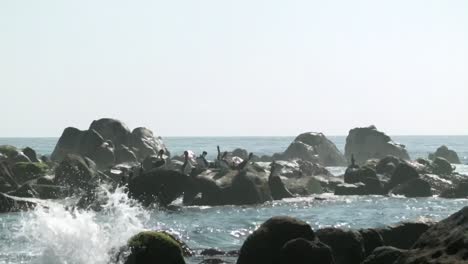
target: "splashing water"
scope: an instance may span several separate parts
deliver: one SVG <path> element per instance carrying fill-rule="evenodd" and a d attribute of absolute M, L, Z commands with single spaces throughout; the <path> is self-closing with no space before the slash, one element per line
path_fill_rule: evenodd
<path fill-rule="evenodd" d="M 100 213 L 75 209 L 69 210 L 63 204 L 52 203 L 45 207 L 37 207 L 32 216 L 23 221 L 21 233 L 32 242 L 37 244 L 43 251 L 34 263 L 61 264 L 74 264 L 89 263 L 100 264 L 108 263 L 117 250 L 126 243 L 130 237 L 144 229 L 146 223 L 149 219 L 149 214 L 134 201 L 128 198 L 123 188 L 118 188 L 114 193 L 104 189 L 107 201 Z"/>

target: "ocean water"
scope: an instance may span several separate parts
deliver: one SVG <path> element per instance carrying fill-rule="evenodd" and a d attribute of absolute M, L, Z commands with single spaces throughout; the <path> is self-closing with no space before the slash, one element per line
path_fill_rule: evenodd
<path fill-rule="evenodd" d="M 68 210 L 66 206 L 73 203 L 73 199 L 58 201 L 40 201 L 44 206 L 28 212 L 0 214 L 0 263 L 100 264 L 108 263 L 117 248 L 125 244 L 132 235 L 142 230 L 165 229 L 178 236 L 194 249 L 198 251 L 207 248 L 218 248 L 226 251 L 239 249 L 246 237 L 268 218 L 279 215 L 289 215 L 305 220 L 315 229 L 328 226 L 351 228 L 368 228 L 394 224 L 403 221 L 435 221 L 445 218 L 468 204 L 468 200 L 464 199 L 449 200 L 436 197 L 411 199 L 399 197 L 359 196 L 337 197 L 331 194 L 319 195 L 326 200 L 316 200 L 315 196 L 282 200 L 255 206 L 177 207 L 173 210 L 143 209 L 134 201 L 127 198 L 124 188 L 112 193 L 105 192 L 110 200 L 102 212 Z M 207 138 L 168 138 L 164 139 L 172 153 L 181 153 L 187 149 L 197 152 L 208 151 L 212 158 L 218 144 L 224 150 L 229 150 L 239 147 L 245 148 L 259 155 L 281 152 L 290 144 L 294 137 L 249 137 L 233 138 L 229 137 Z M 412 158 L 424 157 L 444 143 L 457 151 L 464 164 L 468 163 L 468 136 L 398 136 L 393 139 L 400 143 L 405 144 Z M 0 138 L 0 145 L 9 144 L 21 147 L 30 146 L 42 154 L 51 154 L 58 138 Z M 330 137 L 340 150 L 344 149 L 345 137 Z M 204 257 L 197 256 L 187 259 L 187 263 L 200 263 Z M 460 173 L 468 174 L 468 166 L 460 165 L 456 167 Z M 235 258 L 225 257 L 226 262 L 235 263 Z M 332 168 L 338 174 L 343 168 Z"/>

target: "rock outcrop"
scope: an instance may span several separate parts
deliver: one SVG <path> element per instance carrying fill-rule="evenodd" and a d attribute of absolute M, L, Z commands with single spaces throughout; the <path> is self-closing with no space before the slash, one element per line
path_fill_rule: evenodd
<path fill-rule="evenodd" d="M 169 154 L 167 149 L 161 139 L 155 137 L 151 131 L 145 128 L 137 128 L 130 132 L 126 125 L 118 120 L 105 118 L 93 121 L 89 129 L 84 131 L 71 127 L 66 128 L 63 132 L 51 156 L 52 161 L 60 162 L 67 154 L 75 154 L 92 159 L 100 168 L 107 168 L 119 162 L 135 162 L 135 159 L 142 160 L 149 155 L 156 155 L 160 150 L 164 150 L 166 154 Z"/>
<path fill-rule="evenodd" d="M 331 142 L 323 133 L 317 133 L 309 132 L 298 135 L 295 139 L 291 144 L 281 156 L 282 158 L 290 160 L 301 159 L 305 161 L 316 162 L 324 166 L 344 166 L 347 164 L 346 160 L 343 155 L 338 149 L 333 142 Z"/>
<path fill-rule="evenodd" d="M 467 263 L 468 259 L 468 241 L 467 237 L 468 233 L 468 207 L 464 207 L 463 209 L 434 225 L 422 234 L 410 250 L 405 253 L 394 262 L 394 264 L 405 264 L 428 263 Z"/>
<path fill-rule="evenodd" d="M 353 230 L 345 230 L 337 228 L 325 228 L 325 229 L 316 230 L 316 234 L 320 241 L 331 247 L 336 264 L 360 264 L 365 257 L 365 250 L 364 243 L 362 235 L 358 232 Z"/>
<path fill-rule="evenodd" d="M 181 244 L 176 240 L 174 238 L 163 232 L 149 231 L 144 231 L 134 236 L 128 241 L 128 245 L 130 252 L 124 264 L 138 264 L 149 263 L 172 264 L 185 264 L 185 261 Z"/>
<path fill-rule="evenodd" d="M 350 131 L 346 139 L 345 156 L 349 161 L 353 154 L 357 163 L 362 164 L 368 160 L 376 158 L 381 159 L 389 155 L 406 160 L 410 159 L 404 145 L 398 144 L 392 141 L 392 140 L 389 136 L 382 132 L 377 130 L 375 126 L 369 126 L 371 127 L 355 128 Z"/>
<path fill-rule="evenodd" d="M 281 250 L 289 241 L 300 238 L 310 241 L 316 241 L 316 237 L 314 232 L 308 224 L 300 220 L 289 217 L 273 217 L 265 222 L 247 238 L 241 248 L 237 264 L 279 264 L 281 259 L 281 254 L 287 254 L 289 250 L 287 249 Z M 310 247 L 302 247 L 306 249 Z"/>
<path fill-rule="evenodd" d="M 455 151 L 448 148 L 447 146 L 443 145 L 437 149 L 435 153 L 433 153 L 429 154 L 429 158 L 430 160 L 434 160 L 435 158 L 440 157 L 445 159 L 451 163 L 454 164 L 459 164 L 461 163 L 458 155 Z"/>

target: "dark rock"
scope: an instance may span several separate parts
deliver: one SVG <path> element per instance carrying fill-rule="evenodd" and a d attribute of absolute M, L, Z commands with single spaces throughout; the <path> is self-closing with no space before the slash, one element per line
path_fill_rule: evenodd
<path fill-rule="evenodd" d="M 325 166 L 345 166 L 347 162 L 342 154 L 338 149 L 333 142 L 332 142 L 321 133 L 308 132 L 298 135 L 288 148 L 283 154 L 286 159 L 301 159 L 306 161 L 317 162 Z"/>
<path fill-rule="evenodd" d="M 68 188 L 60 186 L 48 184 L 31 184 L 31 187 L 36 191 L 37 195 L 36 197 L 40 198 L 41 199 L 62 199 L 70 196 L 70 191 L 69 193 Z"/>
<path fill-rule="evenodd" d="M 25 184 L 16 190 L 7 194 L 17 197 L 30 198 L 38 198 L 39 196 L 38 192 L 29 184 Z"/>
<path fill-rule="evenodd" d="M 446 159 L 439 157 L 438 157 L 433 160 L 432 165 L 433 169 L 433 173 L 439 175 L 447 175 L 451 174 L 454 170 L 454 168 Z"/>
<path fill-rule="evenodd" d="M 37 154 L 35 150 L 29 147 L 25 147 L 27 148 L 24 148 L 22 152 L 29 158 L 31 162 L 39 162 L 41 161 L 37 158 Z"/>
<path fill-rule="evenodd" d="M 376 229 L 381 235 L 383 239 L 386 246 L 390 246 L 402 249 L 409 249 L 416 241 L 420 236 L 430 228 L 431 224 L 427 223 L 421 223 L 419 222 L 415 223 L 409 222 L 405 222 L 394 226 L 390 226 L 385 228 Z"/>
<path fill-rule="evenodd" d="M 233 179 L 231 185 L 228 189 L 228 204 L 241 205 L 256 204 L 260 204 L 270 200 L 272 200 L 271 194 L 269 192 L 268 183 L 259 177 L 252 173 L 249 173 L 245 171 L 240 171 Z"/>
<path fill-rule="evenodd" d="M 388 185 L 389 188 L 393 188 L 393 187 L 406 182 L 407 181 L 419 178 L 419 174 L 416 169 L 412 166 L 405 162 L 406 163 L 400 163 L 395 170 L 391 177 L 390 181 Z"/>
<path fill-rule="evenodd" d="M 171 156 L 168 150 L 160 137 L 155 137 L 152 131 L 143 127 L 139 127 L 141 128 L 136 128 L 132 131 L 131 136 L 131 143 L 132 141 L 131 147 L 139 150 L 135 153 L 138 159 L 141 160 L 150 155 L 156 155 L 160 150 L 164 150 L 166 156 Z"/>
<path fill-rule="evenodd" d="M 22 198 L 15 197 L 0 193 L 0 213 L 16 212 L 28 210 L 32 209 L 37 206 L 37 204 L 33 202 L 26 199 Z"/>
<path fill-rule="evenodd" d="M 365 250 L 363 240 L 363 238 L 359 232 L 351 230 L 344 230 L 336 228 L 327 228 L 316 231 L 316 234 L 320 241 L 331 247 L 336 264 L 360 264 L 365 256 Z"/>
<path fill-rule="evenodd" d="M 97 177 L 98 172 L 97 171 L 95 163 L 90 159 L 75 155 L 71 154 L 66 155 L 55 170 L 55 174 L 54 183 L 58 185 L 81 189 L 86 189 L 90 188 L 90 182 L 93 178 Z"/>
<path fill-rule="evenodd" d="M 466 180 L 460 182 L 452 188 L 448 189 L 441 193 L 440 197 L 445 198 L 459 199 L 468 197 L 468 180 Z"/>
<path fill-rule="evenodd" d="M 3 184 L 8 184 L 9 188 L 4 188 L 3 191 L 7 191 L 13 188 L 15 189 L 20 186 L 18 184 L 13 177 L 13 173 L 7 161 L 0 161 L 0 180 L 5 183 Z"/>
<path fill-rule="evenodd" d="M 159 150 L 163 149 L 166 155 L 170 155 L 160 138 L 155 138 L 150 130 L 143 128 L 137 128 L 130 132 L 126 125 L 118 120 L 105 118 L 103 119 L 95 120 L 90 126 L 89 130 L 82 131 L 72 127 L 66 128 L 62 134 L 51 156 L 52 161 L 60 162 L 67 154 L 75 154 L 90 158 L 97 164 L 99 168 L 108 168 L 118 162 L 133 162 L 137 160 L 142 160 L 149 155 L 157 154 Z"/>
<path fill-rule="evenodd" d="M 204 256 L 208 256 L 225 255 L 225 252 L 221 250 L 215 248 L 211 248 L 209 249 L 205 249 L 200 252 L 200 255 Z"/>
<path fill-rule="evenodd" d="M 180 244 L 170 236 L 163 232 L 145 231 L 131 237 L 127 245 L 130 249 L 130 253 L 126 260 L 125 264 L 144 264 L 149 263 L 172 264 L 185 264 L 182 249 Z"/>
<path fill-rule="evenodd" d="M 396 186 L 396 187 L 391 190 L 392 193 L 398 195 L 403 195 L 407 197 L 429 197 L 433 195 L 432 193 L 430 184 L 426 181 L 422 179 L 412 179 Z"/>
<path fill-rule="evenodd" d="M 374 250 L 362 263 L 363 264 L 392 264 L 401 256 L 407 251 L 393 247 L 385 246 L 383 247 L 379 247 Z"/>
<path fill-rule="evenodd" d="M 468 207 L 464 207 L 463 209 L 434 225 L 421 235 L 411 249 L 405 253 L 394 264 L 432 263 L 468 263 L 468 241 L 467 237 L 468 233 Z"/>
<path fill-rule="evenodd" d="M 153 170 L 143 173 L 130 179 L 128 187 L 129 187 L 129 194 L 147 206 L 154 203 L 158 203 L 164 206 L 169 204 L 182 195 L 188 183 L 189 176 L 183 174 L 177 171 L 167 170 Z"/>
<path fill-rule="evenodd" d="M 392 175 L 399 164 L 405 162 L 400 159 L 394 156 L 387 156 L 381 159 L 380 159 L 376 166 L 376 172 L 380 174 L 388 175 Z"/>
<path fill-rule="evenodd" d="M 406 160 L 410 159 L 404 145 L 398 144 L 392 141 L 392 139 L 384 133 L 377 130 L 375 126 L 368 127 L 351 129 L 346 139 L 345 156 L 349 161 L 351 159 L 351 155 L 354 155 L 355 159 L 358 164 L 362 164 L 368 160 L 374 158 L 381 159 L 389 155 Z"/>
<path fill-rule="evenodd" d="M 451 163 L 454 164 L 461 164 L 458 154 L 453 150 L 450 150 L 447 146 L 443 145 L 437 149 L 435 153 L 429 155 L 429 159 L 433 160 L 438 157 L 444 158 L 445 159 Z"/>
<path fill-rule="evenodd" d="M 374 179 L 378 179 L 376 172 L 372 169 L 368 167 L 362 167 L 360 168 L 348 168 L 345 173 L 344 178 L 344 182 L 352 184 L 360 182 L 364 183 L 367 179 L 368 178 Z"/>
<path fill-rule="evenodd" d="M 41 177 L 45 175 L 46 174 L 48 170 L 48 166 L 44 163 L 34 162 L 18 162 L 13 165 L 12 170 L 15 180 L 20 184 L 21 184 L 29 180 Z"/>
<path fill-rule="evenodd" d="M 378 232 L 374 229 L 362 229 L 358 231 L 362 235 L 365 251 L 365 256 L 369 256 L 374 250 L 374 249 L 385 245 L 382 237 L 379 232 Z"/>
<path fill-rule="evenodd" d="M 31 163 L 31 161 L 24 153 L 20 152 L 10 160 L 12 160 L 12 163 Z"/>
<path fill-rule="evenodd" d="M 114 145 L 118 147 L 122 145 L 129 146 L 130 136 L 130 131 L 126 125 L 122 122 L 118 120 L 109 118 L 103 118 L 98 120 L 94 120 L 90 125 L 89 130 L 94 130 L 100 135 L 101 135 L 104 140 L 110 140 Z"/>
<path fill-rule="evenodd" d="M 280 264 L 281 250 L 288 241 L 298 238 L 302 238 L 311 241 L 315 241 L 316 237 L 310 226 L 306 222 L 289 217 L 273 217 L 265 222 L 255 231 L 248 237 L 241 248 L 237 264 Z"/>
<path fill-rule="evenodd" d="M 134 163 L 138 161 L 138 160 L 134 152 L 126 146 L 124 145 L 123 145 L 115 151 L 115 156 L 117 163 Z"/>
<path fill-rule="evenodd" d="M 297 264 L 308 264 L 312 263 L 317 264 L 335 264 L 333 256 L 332 251 L 330 247 L 318 241 L 313 241 L 307 240 L 303 238 L 298 238 L 289 241 L 282 247 L 281 251 L 281 255 L 280 264 L 288 264 L 292 263 Z"/>

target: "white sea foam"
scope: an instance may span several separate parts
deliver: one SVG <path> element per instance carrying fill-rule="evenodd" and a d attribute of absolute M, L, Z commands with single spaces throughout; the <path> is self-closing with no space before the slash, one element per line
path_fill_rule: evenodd
<path fill-rule="evenodd" d="M 91 263 L 95 264 L 108 263 L 116 249 L 124 245 L 129 238 L 145 228 L 145 224 L 149 218 L 149 214 L 136 203 L 127 197 L 123 189 L 118 189 L 114 192 L 103 191 L 108 199 L 101 212 L 86 211 L 74 209 L 68 210 L 63 204 L 53 203 L 45 207 L 39 207 L 34 211 L 33 216 L 23 220 L 22 234 L 43 249 L 41 256 L 36 259 L 35 263 L 59 264 L 87 264 Z"/>

